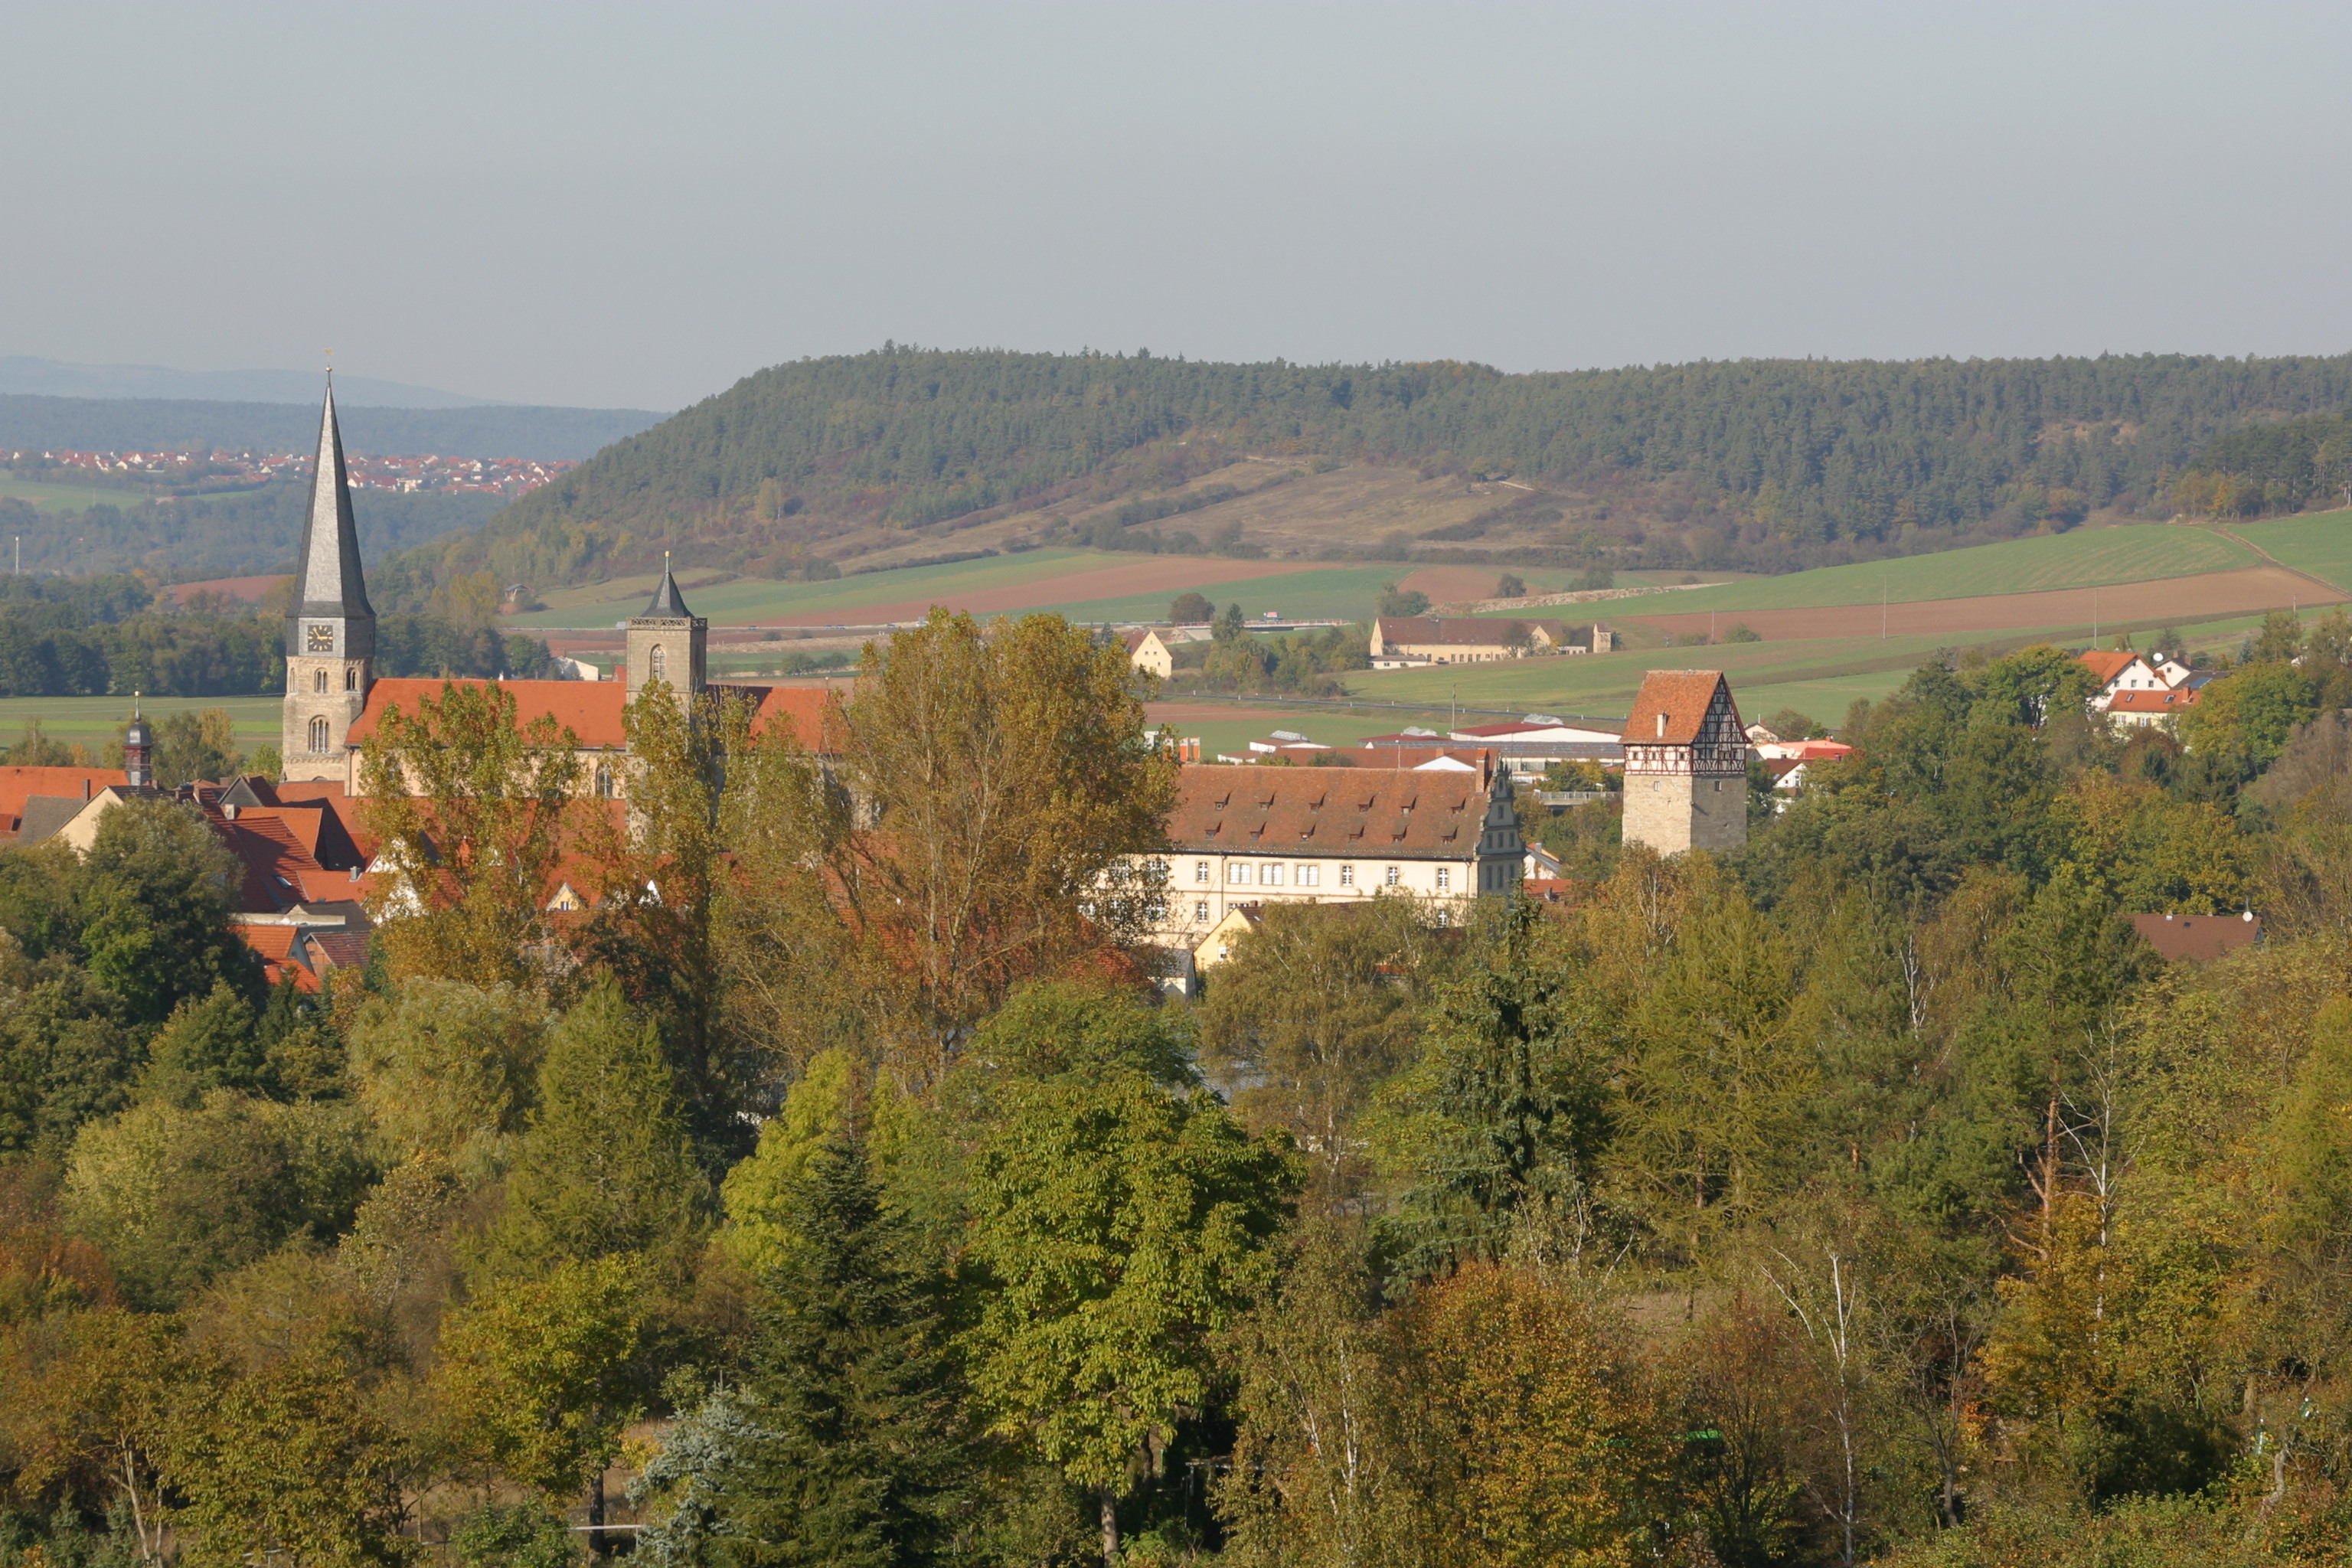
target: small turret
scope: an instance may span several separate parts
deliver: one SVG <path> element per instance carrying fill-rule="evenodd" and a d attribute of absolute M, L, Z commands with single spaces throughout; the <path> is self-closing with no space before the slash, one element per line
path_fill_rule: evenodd
<path fill-rule="evenodd" d="M 134 693 L 134 715 L 123 735 L 124 769 L 128 784 L 133 788 L 152 787 L 153 781 L 152 770 L 153 733 L 140 713 L 138 694 Z"/>

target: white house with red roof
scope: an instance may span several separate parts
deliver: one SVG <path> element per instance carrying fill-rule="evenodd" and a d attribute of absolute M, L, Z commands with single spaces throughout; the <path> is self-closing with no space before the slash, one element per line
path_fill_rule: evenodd
<path fill-rule="evenodd" d="M 2172 685 L 2159 670 L 2141 656 L 2127 650 L 2092 650 L 2078 656 L 2078 662 L 2084 666 L 2100 683 L 2098 691 L 2089 700 L 2094 711 L 2108 711 L 2115 697 L 2125 692 L 2162 692 L 2169 690 Z"/>

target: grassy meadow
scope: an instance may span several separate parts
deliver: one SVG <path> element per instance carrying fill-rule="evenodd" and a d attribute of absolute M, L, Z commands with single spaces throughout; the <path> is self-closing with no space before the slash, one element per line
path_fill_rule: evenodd
<path fill-rule="evenodd" d="M 132 700 L 129 696 L 0 698 L 0 745 L 16 743 L 29 723 L 37 720 L 50 740 L 86 745 L 93 757 L 116 738 L 132 712 Z M 262 744 L 276 744 L 280 735 L 281 699 L 276 696 L 188 698 L 147 696 L 140 700 L 139 708 L 151 721 L 178 711 L 219 708 L 234 718 L 238 743 L 248 752 Z"/>
<path fill-rule="evenodd" d="M 2030 538 L 1955 551 L 1820 569 L 1680 592 L 1655 600 L 1612 601 L 1604 607 L 1615 614 L 1809 608 L 1937 600 L 2093 587 L 2247 568 L 2263 564 L 2253 552 L 2210 528 L 2140 523 Z"/>
<path fill-rule="evenodd" d="M 2319 578 L 2341 589 L 2352 592 L 2352 510 L 2341 510 L 2237 526 L 2231 531 L 2290 567 Z"/>

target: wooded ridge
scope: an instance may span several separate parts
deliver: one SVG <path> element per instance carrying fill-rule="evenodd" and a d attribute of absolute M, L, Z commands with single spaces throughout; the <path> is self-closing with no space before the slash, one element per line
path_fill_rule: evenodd
<path fill-rule="evenodd" d="M 2235 359 L 2189 355 L 1914 362 L 1748 361 L 1518 375 L 1472 363 L 1240 364 L 1096 353 L 1063 355 L 886 346 L 875 352 L 778 364 L 603 452 L 572 474 L 515 502 L 480 531 L 423 548 L 425 575 L 491 569 L 504 580 L 574 583 L 642 567 L 670 548 L 686 563 L 773 575 L 1003 519 L 1173 492 L 1247 456 L 1395 466 L 1517 485 L 1496 510 L 1553 552 L 1624 565 L 1736 564 L 1771 571 L 1935 548 L 2076 522 L 2095 510 L 2170 515 L 2167 483 L 2217 436 L 2250 425 L 2335 410 L 2352 401 L 2352 356 Z M 1110 533 L 1185 510 L 1152 500 Z M 1374 553 L 1384 542 L 1333 536 L 1333 553 Z M 1447 542 L 1479 536 L 1485 519 L 1444 529 Z"/>

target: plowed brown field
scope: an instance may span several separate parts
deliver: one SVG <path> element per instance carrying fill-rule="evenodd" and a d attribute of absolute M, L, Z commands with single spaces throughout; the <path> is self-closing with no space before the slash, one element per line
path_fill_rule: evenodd
<path fill-rule="evenodd" d="M 1616 617 L 1678 635 L 1713 630 L 1717 636 L 1741 624 L 1768 639 L 1874 637 L 1884 629 L 1906 636 L 1954 636 L 2032 628 L 2097 625 L 2117 627 L 2131 622 L 2212 620 L 2283 607 L 2345 602 L 2348 595 L 2305 575 L 2275 566 L 2102 587 L 1917 602 L 1829 607 L 1696 613 Z"/>
<path fill-rule="evenodd" d="M 1420 567 L 1401 580 L 1401 588 L 1423 592 L 1435 604 L 1465 603 L 1492 597 L 1502 572 L 1498 568 L 1452 565 Z"/>

